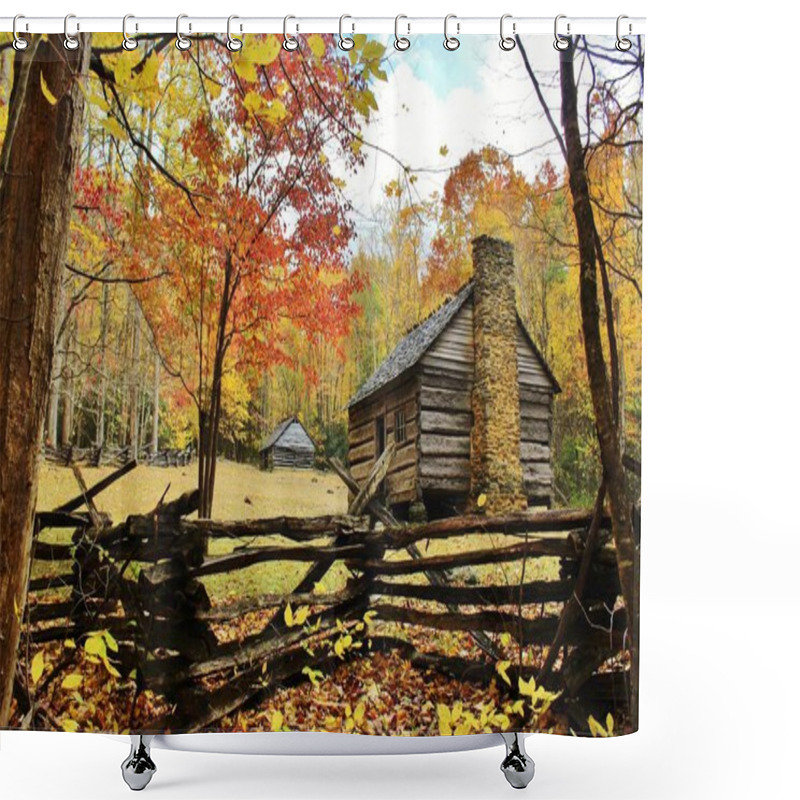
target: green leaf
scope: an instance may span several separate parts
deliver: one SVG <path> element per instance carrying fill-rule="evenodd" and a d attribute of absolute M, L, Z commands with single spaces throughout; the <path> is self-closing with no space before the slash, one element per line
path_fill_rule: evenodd
<path fill-rule="evenodd" d="M 64 731 L 69 732 L 77 732 L 78 728 L 78 723 L 74 720 L 66 718 L 66 719 L 61 720 L 61 726 Z"/>

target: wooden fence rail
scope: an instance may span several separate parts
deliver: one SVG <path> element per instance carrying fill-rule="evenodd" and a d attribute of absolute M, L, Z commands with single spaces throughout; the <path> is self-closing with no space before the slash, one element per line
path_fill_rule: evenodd
<path fill-rule="evenodd" d="M 337 655 L 351 659 L 385 647 L 399 649 L 411 662 L 467 680 L 488 682 L 496 677 L 496 650 L 500 635 L 509 634 L 521 647 L 548 648 L 558 631 L 561 610 L 572 594 L 593 512 L 577 509 L 452 518 L 419 525 L 401 525 L 366 494 L 357 497 L 367 514 L 225 522 L 186 519 L 198 507 L 196 491 L 114 525 L 93 510 L 92 499 L 101 491 L 94 487 L 81 492 L 90 514 L 77 514 L 78 499 L 40 516 L 26 634 L 31 644 L 74 638 L 90 630 L 107 629 L 120 639 L 123 668 L 135 668 L 139 687 L 163 693 L 174 709 L 169 716 L 153 722 L 153 730 L 197 731 L 248 703 L 258 702 L 283 681 L 296 680 L 304 667 L 327 664 L 338 636 L 360 637 L 368 610 L 371 649 L 365 645 Z M 605 533 L 593 555 L 590 574 L 581 601 L 584 612 L 564 635 L 562 665 L 546 679 L 551 687 L 566 690 L 563 703 L 575 720 L 586 720 L 588 710 L 615 710 L 624 705 L 624 670 L 617 656 L 624 650 L 626 625 L 625 612 L 615 609 L 619 593 L 614 551 Z M 309 569 L 291 593 L 266 593 L 225 603 L 213 603 L 203 579 L 245 570 L 270 562 L 306 564 Z M 414 644 L 414 630 L 461 632 L 474 636 L 487 657 L 483 661 L 458 660 L 444 653 L 419 652 Z M 541 559 L 558 559 L 558 577 L 521 580 L 515 583 L 477 582 L 471 571 L 494 565 L 531 562 Z M 239 638 L 217 637 L 219 627 L 256 612 L 264 627 Z M 336 563 L 345 567 L 345 585 L 323 593 L 314 587 Z M 208 540 L 233 540 L 243 543 L 228 555 L 206 556 Z M 293 626 L 283 619 L 286 606 L 308 608 L 307 624 Z M 57 527 L 74 530 L 70 543 L 45 541 L 42 531 Z M 424 556 L 417 546 L 424 542 L 454 540 L 447 552 Z M 207 689 L 211 678 L 219 688 Z"/>

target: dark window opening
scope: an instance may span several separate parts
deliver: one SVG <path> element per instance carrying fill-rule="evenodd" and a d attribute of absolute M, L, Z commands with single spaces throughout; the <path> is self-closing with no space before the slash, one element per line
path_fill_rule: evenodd
<path fill-rule="evenodd" d="M 376 418 L 376 458 L 379 458 L 385 449 L 386 443 L 385 419 L 382 415 Z"/>

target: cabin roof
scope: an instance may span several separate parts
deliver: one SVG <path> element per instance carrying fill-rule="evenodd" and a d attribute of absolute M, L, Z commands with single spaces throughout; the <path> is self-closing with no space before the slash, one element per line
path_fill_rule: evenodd
<path fill-rule="evenodd" d="M 288 448 L 312 452 L 316 449 L 313 442 L 302 424 L 297 417 L 293 415 L 288 417 L 280 422 L 278 424 L 266 440 L 260 449 L 260 453 L 270 448 L 283 438 L 281 445 Z M 290 430 L 295 423 L 297 428 Z"/>
<path fill-rule="evenodd" d="M 362 385 L 348 403 L 348 408 L 352 407 L 378 391 L 410 369 L 415 366 L 472 295 L 473 289 L 473 281 L 466 284 L 450 299 L 445 302 L 415 327 L 402 339 L 391 353 Z M 560 392 L 560 388 L 553 374 L 518 315 L 517 320 L 522 329 L 528 343 L 534 352 L 545 373 L 552 383 L 555 392 Z"/>

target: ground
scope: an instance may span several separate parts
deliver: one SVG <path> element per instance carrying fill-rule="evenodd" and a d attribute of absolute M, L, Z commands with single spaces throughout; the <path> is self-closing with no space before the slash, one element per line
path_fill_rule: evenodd
<path fill-rule="evenodd" d="M 282 515 L 305 516 L 345 513 L 347 506 L 347 489 L 336 474 L 311 470 L 280 469 L 265 473 L 251 465 L 218 460 L 213 516 L 220 519 L 264 518 Z M 132 513 L 146 513 L 152 510 L 169 485 L 168 500 L 197 487 L 196 465 L 164 468 L 140 466 L 104 491 L 97 501 L 99 509 L 109 514 L 116 523 Z M 40 470 L 38 508 L 48 510 L 75 496 L 79 490 L 71 469 L 44 463 Z M 110 467 L 81 467 L 84 477 L 89 487 L 115 470 Z"/>

